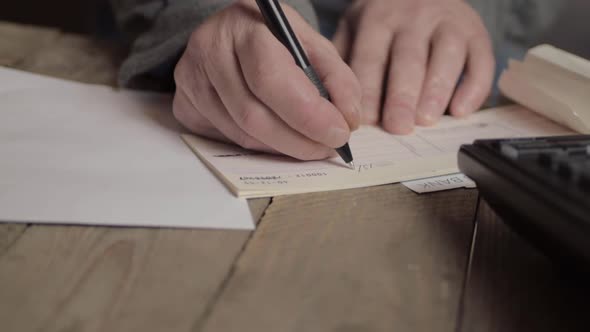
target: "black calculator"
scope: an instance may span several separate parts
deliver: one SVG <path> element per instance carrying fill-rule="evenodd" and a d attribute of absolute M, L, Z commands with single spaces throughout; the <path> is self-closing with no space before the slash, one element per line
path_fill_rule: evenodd
<path fill-rule="evenodd" d="M 476 182 L 481 194 L 502 219 L 510 225 L 515 231 L 551 256 L 562 262 L 590 267 L 590 135 L 486 140 L 478 140 L 470 145 L 462 145 L 458 158 L 460 170 Z"/>

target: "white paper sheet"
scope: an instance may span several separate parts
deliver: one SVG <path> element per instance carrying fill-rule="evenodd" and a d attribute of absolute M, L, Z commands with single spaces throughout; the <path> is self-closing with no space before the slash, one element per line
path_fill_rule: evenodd
<path fill-rule="evenodd" d="M 117 92 L 107 87 L 86 85 L 51 79 L 0 68 L 0 220 L 10 222 L 63 223 L 110 225 L 253 229 L 254 225 L 246 201 L 235 197 L 209 172 L 180 139 L 178 126 L 170 112 L 170 96 L 135 92 Z"/>

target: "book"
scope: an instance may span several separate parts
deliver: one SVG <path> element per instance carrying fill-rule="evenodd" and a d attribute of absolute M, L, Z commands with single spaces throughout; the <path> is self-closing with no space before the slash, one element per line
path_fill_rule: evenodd
<path fill-rule="evenodd" d="M 531 50 L 523 62 L 512 61 L 500 79 L 500 87 L 506 96 L 513 99 L 518 104 L 481 111 L 467 118 L 453 118 L 445 115 L 437 126 L 417 128 L 413 134 L 404 136 L 392 135 L 377 127 L 362 127 L 353 133 L 349 142 L 355 157 L 356 170 L 351 170 L 338 158 L 320 161 L 302 162 L 288 157 L 261 153 L 191 135 L 182 135 L 184 140 L 201 160 L 217 175 L 236 196 L 249 198 L 346 189 L 380 185 L 443 175 L 458 172 L 457 153 L 461 145 L 480 139 L 563 135 L 588 132 L 590 105 L 583 91 L 590 92 L 587 86 L 590 72 L 590 62 L 546 45 Z"/>

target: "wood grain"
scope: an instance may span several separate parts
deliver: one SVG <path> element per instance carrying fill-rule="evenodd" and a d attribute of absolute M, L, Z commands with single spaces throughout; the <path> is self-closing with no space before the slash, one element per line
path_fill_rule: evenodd
<path fill-rule="evenodd" d="M 5 22 L 0 21 L 0 66 L 16 67 L 28 56 L 35 53 L 49 44 L 59 36 L 59 32 L 53 29 L 22 25 Z M 0 223 L 0 256 L 21 236 L 26 229 L 27 225 L 23 224 Z"/>
<path fill-rule="evenodd" d="M 267 208 L 271 202 L 271 198 L 258 198 L 256 199 L 252 199 L 248 200 L 248 202 L 252 217 L 257 225 L 260 221 Z"/>
<path fill-rule="evenodd" d="M 0 224 L 0 256 L 15 243 L 20 236 L 24 233 L 27 226 L 26 224 L 13 224 L 7 223 L 9 224 Z"/>
<path fill-rule="evenodd" d="M 17 242 L 0 259 L 0 320 L 2 331 L 188 331 L 206 308 L 230 269 L 232 263 L 249 236 L 249 232 L 237 231 L 171 230 L 159 229 L 113 228 L 66 226 L 31 226 Z"/>
<path fill-rule="evenodd" d="M 54 29 L 44 28 L 14 24 L 0 21 L 0 66 L 9 66 L 14 67 L 19 65 L 19 62 L 29 55 L 34 53 L 54 41 L 59 36 L 59 32 Z"/>
<path fill-rule="evenodd" d="M 588 331 L 587 314 L 590 309 L 588 302 L 590 292 L 587 283 L 572 277 L 511 231 L 484 201 L 479 207 L 477 239 L 474 249 L 473 261 L 465 293 L 460 331 L 496 332 L 527 331 L 546 332 L 555 331 Z"/>
<path fill-rule="evenodd" d="M 62 226 L 33 226 L 0 224 L 0 331 L 190 331 L 214 300 L 251 233 L 240 231 L 173 230 L 159 229 Z M 51 41 L 44 43 L 47 34 L 26 32 L 32 28 L 11 24 L 0 24 L 0 36 L 13 35 L 10 39 L 0 38 L 0 57 L 5 65 L 34 72 L 78 81 L 113 85 L 116 80 L 116 53 L 110 45 L 102 44 L 85 37 L 60 33 L 50 29 Z M 258 220 L 268 205 L 269 199 L 250 201 L 251 213 Z"/>
<path fill-rule="evenodd" d="M 62 33 L 50 44 L 27 56 L 23 60 L 13 67 L 17 69 L 21 69 L 41 74 L 87 83 L 103 84 L 107 85 L 116 86 L 118 65 L 120 61 L 121 54 L 114 44 L 99 41 L 83 36 L 67 34 Z"/>
<path fill-rule="evenodd" d="M 236 265 L 232 277 L 208 316 L 195 330 L 202 326 L 204 331 L 307 331 L 452 331 L 454 327 L 469 245 L 477 191 L 463 190 L 418 196 L 398 184 L 364 189 L 281 197 L 274 198 L 257 230 Z"/>

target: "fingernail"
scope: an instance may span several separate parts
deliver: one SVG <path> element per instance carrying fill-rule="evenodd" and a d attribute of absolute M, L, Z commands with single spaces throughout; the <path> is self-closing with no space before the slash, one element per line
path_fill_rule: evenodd
<path fill-rule="evenodd" d="M 438 103 L 431 101 L 421 106 L 418 112 L 417 117 L 418 123 L 422 125 L 433 125 L 440 119 L 440 114 L 438 108 Z"/>
<path fill-rule="evenodd" d="M 339 127 L 334 126 L 329 129 L 328 134 L 329 135 L 328 139 L 330 146 L 335 148 L 339 147 L 343 145 L 348 141 L 349 135 L 349 131 Z"/>

